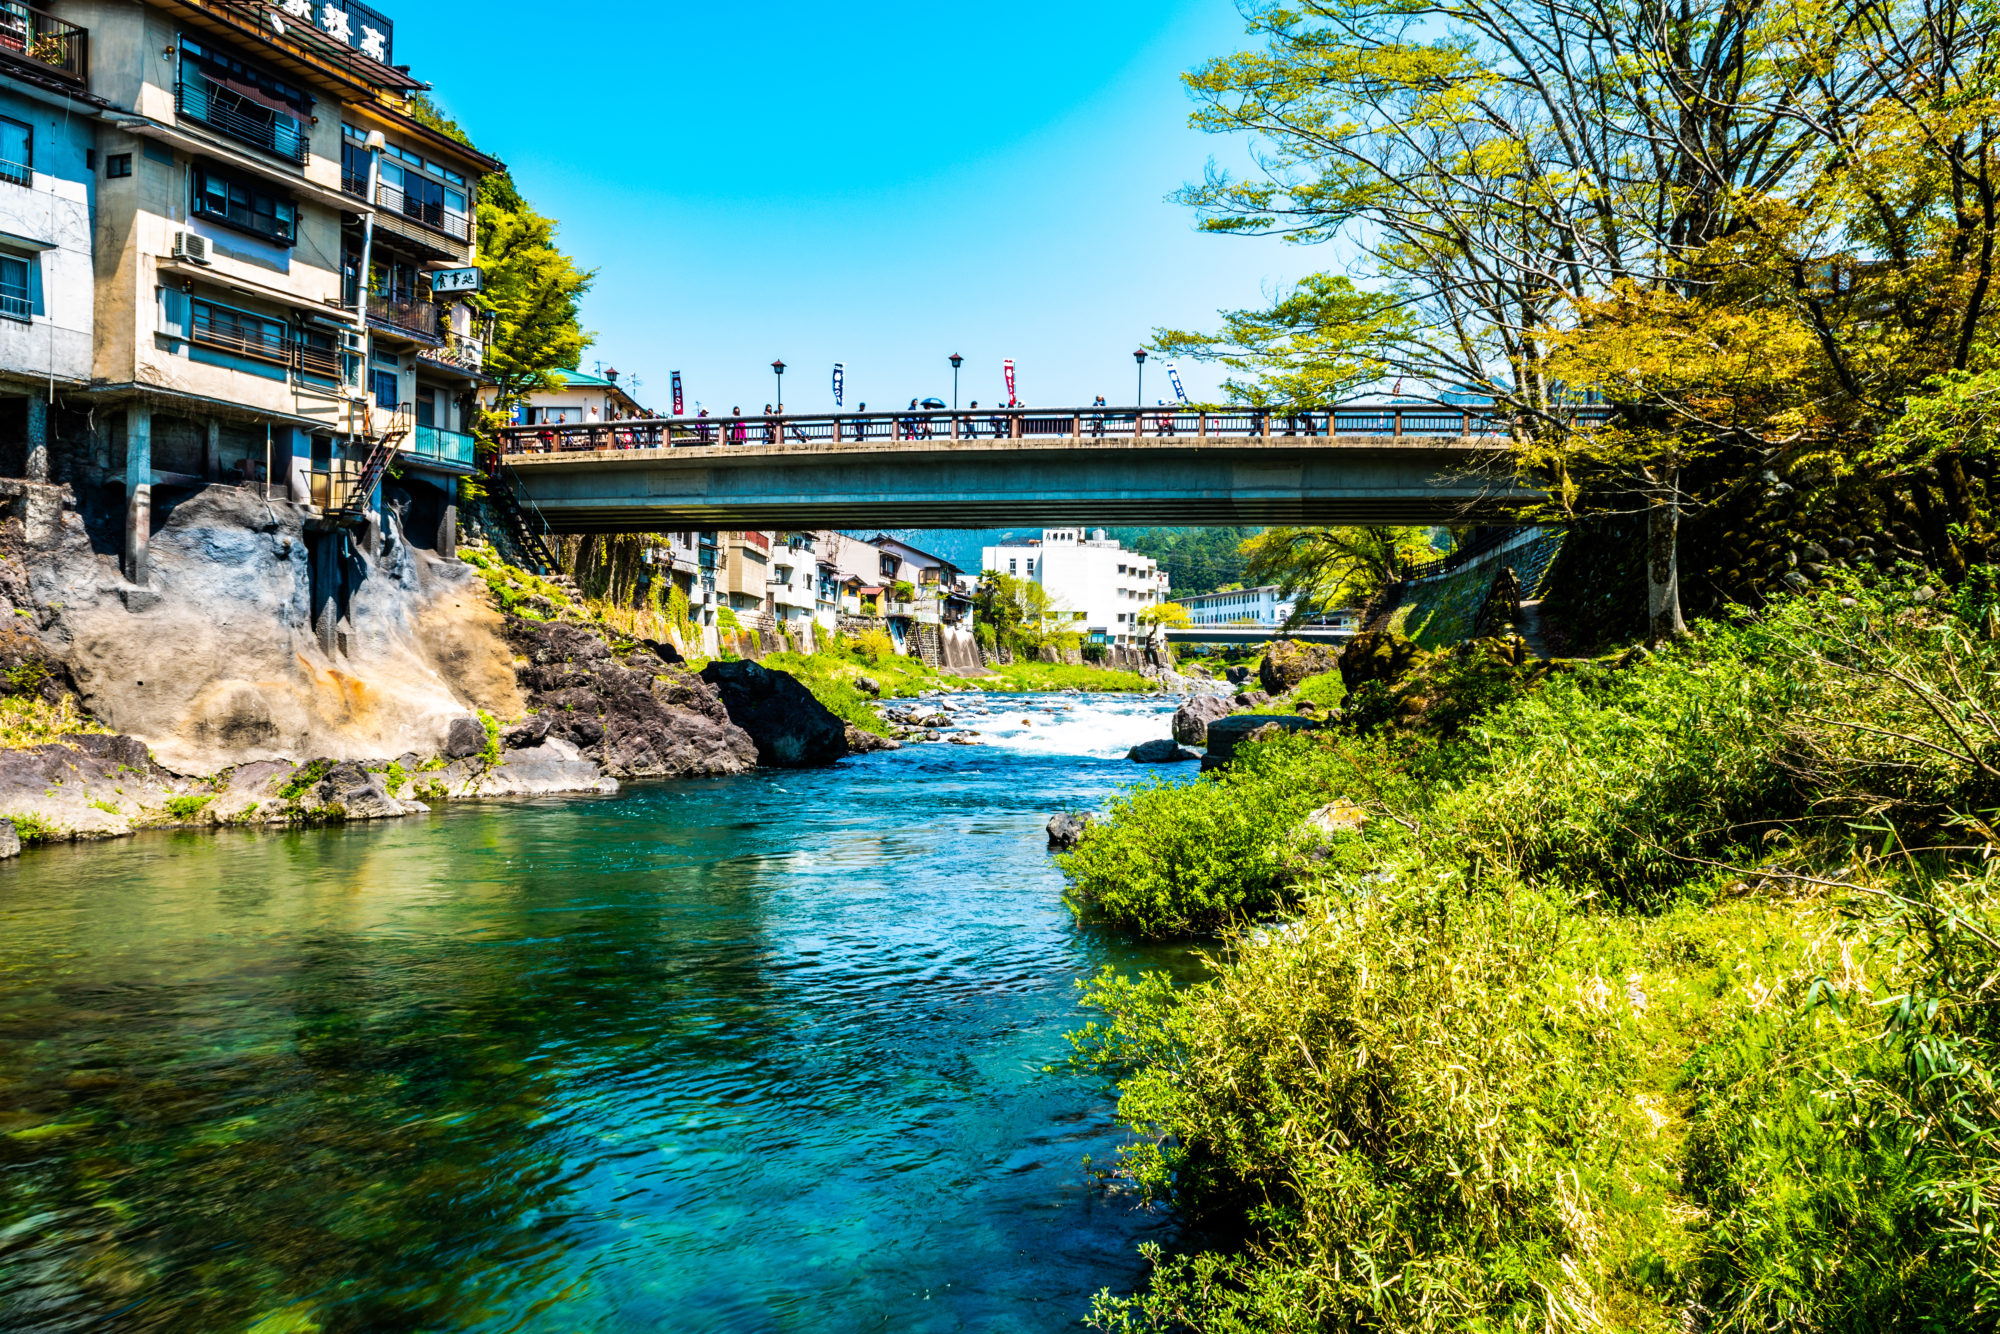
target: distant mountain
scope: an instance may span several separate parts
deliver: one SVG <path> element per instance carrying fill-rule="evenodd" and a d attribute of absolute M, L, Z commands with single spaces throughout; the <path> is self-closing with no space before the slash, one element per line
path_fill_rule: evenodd
<path fill-rule="evenodd" d="M 1258 532 L 1259 528 L 1133 527 L 1109 527 L 1105 532 L 1129 549 L 1157 560 L 1169 574 L 1173 596 L 1210 592 L 1222 584 L 1242 581 L 1243 562 L 1236 550 L 1242 539 Z M 856 536 L 869 537 L 882 530 L 901 541 L 944 558 L 971 573 L 979 569 L 982 548 L 1039 536 L 1041 527 L 993 530 L 949 529 L 892 529 L 857 532 Z"/>

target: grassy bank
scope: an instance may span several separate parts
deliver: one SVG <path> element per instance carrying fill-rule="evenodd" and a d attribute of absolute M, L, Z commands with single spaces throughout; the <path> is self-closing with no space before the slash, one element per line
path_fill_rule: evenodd
<path fill-rule="evenodd" d="M 1391 727 L 1254 746 L 1227 775 L 1179 788 L 1137 787 L 1065 862 L 1080 913 L 1145 935 L 1182 935 L 1283 918 L 1225 941 L 1211 981 L 1178 991 L 1163 978 L 1097 978 L 1087 996 L 1101 1017 L 1077 1036 L 1080 1063 L 1118 1080 L 1121 1115 L 1139 1135 L 1122 1168 L 1190 1222 L 1187 1250 L 1159 1259 L 1146 1292 L 1101 1298 L 1093 1322 L 1106 1329 L 1914 1330 L 1992 1327 L 2000 1297 L 2000 1117 L 1992 1046 L 2000 1036 L 2000 887 L 1985 862 L 2000 774 L 2000 649 L 1978 629 L 1985 607 L 1950 607 L 1907 588 L 1801 600 L 1740 624 L 1703 626 L 1685 647 L 1551 676 L 1438 734 Z M 1336 800 L 1368 817 L 1356 830 L 1307 830 L 1304 815 Z"/>

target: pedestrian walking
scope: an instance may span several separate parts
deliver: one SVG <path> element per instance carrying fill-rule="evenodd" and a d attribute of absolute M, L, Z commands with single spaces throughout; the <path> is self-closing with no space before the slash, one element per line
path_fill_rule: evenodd
<path fill-rule="evenodd" d="M 977 425 L 976 418 L 968 417 L 966 425 L 968 439 L 977 439 Z M 976 413 L 980 404 L 974 399 L 969 406 L 969 411 Z"/>
<path fill-rule="evenodd" d="M 766 403 L 763 410 L 765 419 L 764 426 L 764 440 L 766 444 L 775 444 L 777 440 L 776 424 L 772 418 L 772 404 Z"/>
<path fill-rule="evenodd" d="M 745 424 L 741 417 L 741 407 L 733 405 L 731 411 L 731 416 L 735 419 L 730 438 L 733 444 L 744 444 L 746 437 Z"/>

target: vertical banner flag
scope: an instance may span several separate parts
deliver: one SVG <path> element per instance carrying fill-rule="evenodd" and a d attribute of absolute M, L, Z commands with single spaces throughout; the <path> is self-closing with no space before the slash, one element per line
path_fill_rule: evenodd
<path fill-rule="evenodd" d="M 671 374 L 672 413 L 676 416 L 683 415 L 684 407 L 683 385 L 681 372 L 675 369 Z"/>
<path fill-rule="evenodd" d="M 1169 362 L 1166 367 L 1170 382 L 1180 404 L 1185 405 L 1189 402 L 1175 363 Z"/>
<path fill-rule="evenodd" d="M 1003 368 L 1009 406 L 1016 402 L 1016 378 L 1015 363 L 1011 358 L 1003 361 Z"/>
<path fill-rule="evenodd" d="M 832 377 L 832 387 L 833 399 L 836 407 L 842 406 L 844 389 L 844 363 L 838 363 L 833 364 Z"/>

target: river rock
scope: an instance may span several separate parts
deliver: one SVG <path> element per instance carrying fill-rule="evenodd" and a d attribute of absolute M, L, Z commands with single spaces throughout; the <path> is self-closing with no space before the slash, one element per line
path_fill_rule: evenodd
<path fill-rule="evenodd" d="M 1091 817 L 1088 813 L 1063 812 L 1051 817 L 1046 826 L 1049 846 L 1059 850 L 1069 850 L 1078 846 L 1091 824 Z"/>
<path fill-rule="evenodd" d="M 0 819 L 0 859 L 12 858 L 18 856 L 21 850 L 21 842 L 12 819 Z"/>
<path fill-rule="evenodd" d="M 1305 828 L 1320 835 L 1330 835 L 1360 831 L 1367 821 L 1367 816 L 1357 805 L 1343 798 L 1316 809 L 1307 816 L 1303 823 Z"/>
<path fill-rule="evenodd" d="M 1252 690 L 1238 693 L 1234 698 L 1234 704 L 1241 708 L 1257 708 L 1269 703 L 1272 696 L 1262 690 Z"/>
<path fill-rule="evenodd" d="M 1172 721 L 1173 740 L 1188 746 L 1206 745 L 1208 729 L 1211 722 L 1230 714 L 1230 703 L 1217 695 L 1199 695 L 1190 699 L 1177 710 Z"/>
<path fill-rule="evenodd" d="M 1390 631 L 1369 631 L 1355 635 L 1342 650 L 1338 664 L 1344 684 L 1349 692 L 1371 681 L 1394 682 L 1422 662 L 1427 655 L 1414 641 Z"/>
<path fill-rule="evenodd" d="M 764 668 L 758 663 L 714 661 L 702 670 L 701 679 L 718 691 L 731 722 L 748 733 L 754 741 L 759 765 L 793 768 L 827 765 L 847 755 L 846 724 L 820 704 L 804 686 L 787 673 Z"/>
<path fill-rule="evenodd" d="M 436 783 L 451 797 L 532 796 L 586 793 L 612 794 L 618 790 L 619 783 L 586 757 L 574 744 L 551 735 L 537 744 L 505 750 L 499 764 L 487 765 L 475 758 L 463 759 L 433 773 L 417 775 L 420 784 Z"/>
<path fill-rule="evenodd" d="M 1136 763 L 1173 763 L 1194 760 L 1201 758 L 1195 752 L 1185 749 L 1172 739 L 1161 739 L 1145 742 L 1133 747 L 1128 752 L 1127 759 Z"/>
<path fill-rule="evenodd" d="M 1320 726 L 1319 720 L 1295 715 L 1237 715 L 1211 722 L 1208 731 L 1207 753 L 1202 766 L 1205 772 L 1230 762 L 1234 757 L 1237 747 L 1249 741 L 1271 739 L 1286 733 L 1312 730 Z"/>
<path fill-rule="evenodd" d="M 849 753 L 858 754 L 897 750 L 901 748 L 900 742 L 864 730 L 852 724 L 847 724 L 846 737 Z"/>
<path fill-rule="evenodd" d="M 854 683 L 857 689 L 879 697 L 881 690 L 880 684 L 867 675 L 856 676 Z"/>
<path fill-rule="evenodd" d="M 466 716 L 451 719 L 441 753 L 450 760 L 480 755 L 486 747 L 487 737 L 484 725 L 478 718 Z"/>
<path fill-rule="evenodd" d="M 355 821 L 397 817 L 428 812 L 429 807 L 419 801 L 403 799 L 389 794 L 383 774 L 369 771 L 357 761 L 346 761 L 333 766 L 318 783 L 300 799 L 302 804 L 314 807 L 329 816 L 337 809 L 340 818 Z"/>
<path fill-rule="evenodd" d="M 538 716 L 534 716 L 502 729 L 500 740 L 505 749 L 523 749 L 540 745 L 549 734 L 550 724 L 548 719 Z"/>
<path fill-rule="evenodd" d="M 1297 687 L 1306 678 L 1334 670 L 1338 664 L 1335 654 L 1326 646 L 1294 641 L 1276 641 L 1270 645 L 1258 668 L 1259 683 L 1268 694 L 1274 696 L 1284 694 Z"/>
<path fill-rule="evenodd" d="M 585 625 L 509 618 L 506 628 L 509 641 L 526 663 L 516 666 L 517 677 L 538 722 L 547 722 L 533 744 L 552 736 L 568 743 L 615 778 L 707 776 L 745 772 L 757 764 L 759 749 L 749 733 L 734 723 L 716 686 L 673 665 L 652 673 L 636 671 L 617 662 L 599 634 Z"/>

